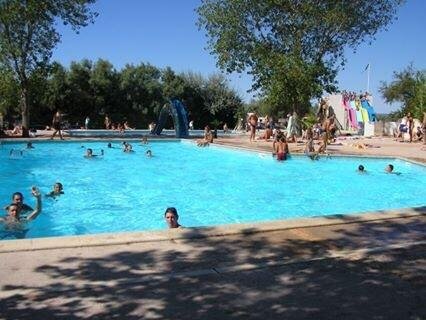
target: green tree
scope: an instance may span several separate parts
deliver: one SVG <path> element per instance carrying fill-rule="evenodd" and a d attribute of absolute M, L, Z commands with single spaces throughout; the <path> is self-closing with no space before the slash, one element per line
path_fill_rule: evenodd
<path fill-rule="evenodd" d="M 253 90 L 260 90 L 261 94 L 266 97 L 269 103 L 284 111 L 298 111 L 302 114 L 309 109 L 309 100 L 320 95 L 325 91 L 331 92 L 336 89 L 335 79 L 338 69 L 345 63 L 344 52 L 347 48 L 355 50 L 360 43 L 374 39 L 374 35 L 393 20 L 398 6 L 404 1 L 401 0 L 353 1 L 306 0 L 203 0 L 197 11 L 199 15 L 198 26 L 206 30 L 209 48 L 216 57 L 218 66 L 228 72 L 239 72 L 246 71 L 254 77 Z"/>
<path fill-rule="evenodd" d="M 50 110 L 63 109 L 67 104 L 69 97 L 69 84 L 67 80 L 68 75 L 68 71 L 58 62 L 54 62 L 51 66 L 49 74 L 46 80 L 46 89 L 43 95 L 43 105 L 47 107 Z"/>
<path fill-rule="evenodd" d="M 47 89 L 47 79 L 49 70 L 46 68 L 36 68 L 31 74 L 29 78 L 29 86 L 31 89 L 29 92 L 29 100 L 32 107 L 31 117 L 32 121 L 32 125 L 45 125 L 46 123 L 45 119 L 49 118 L 48 124 L 52 115 L 51 111 L 44 102 L 44 95 Z"/>
<path fill-rule="evenodd" d="M 31 85 L 30 78 L 35 70 L 46 67 L 51 57 L 53 49 L 60 40 L 60 36 L 55 27 L 58 21 L 68 24 L 76 31 L 94 20 L 96 13 L 92 12 L 88 6 L 96 0 L 25 0 L 1 0 L 0 5 L 0 63 L 11 71 L 16 81 L 19 85 L 20 105 L 23 128 L 23 135 L 28 136 L 28 129 L 30 121 L 31 99 Z"/>
<path fill-rule="evenodd" d="M 184 96 L 185 88 L 185 82 L 183 78 L 175 73 L 170 67 L 166 67 L 163 71 L 161 76 L 163 87 L 163 95 L 167 100 L 174 99 L 180 99 Z"/>
<path fill-rule="evenodd" d="M 119 74 L 108 60 L 99 59 L 93 66 L 91 71 L 89 83 L 92 96 L 93 108 L 88 116 L 99 126 L 103 126 L 103 118 L 99 117 L 99 115 L 109 114 L 118 107 L 120 99 L 119 84 Z"/>
<path fill-rule="evenodd" d="M 185 83 L 184 88 L 184 92 L 182 100 L 187 109 L 189 119 L 194 121 L 194 126 L 197 128 L 201 128 L 210 122 L 210 113 L 204 102 L 203 92 L 205 85 L 205 79 L 200 73 L 190 72 L 180 74 Z"/>
<path fill-rule="evenodd" d="M 235 117 L 238 109 L 242 103 L 241 99 L 235 91 L 229 87 L 227 79 L 221 74 L 213 74 L 208 77 L 205 87 L 203 96 L 204 98 L 204 104 L 214 120 L 217 126 L 221 123 L 226 123 L 231 126 L 233 126 L 235 122 Z"/>
<path fill-rule="evenodd" d="M 68 115 L 68 120 L 72 122 L 72 123 L 77 122 L 81 124 L 85 117 L 95 113 L 95 102 L 93 89 L 91 83 L 93 64 L 89 59 L 84 59 L 79 62 L 71 61 L 70 69 L 67 75 L 67 81 L 70 91 L 64 106 L 57 106 Z"/>
<path fill-rule="evenodd" d="M 411 112 L 413 116 L 419 119 L 422 119 L 424 110 L 426 112 L 426 70 L 415 70 L 412 64 L 400 72 L 394 72 L 393 79 L 391 83 L 382 82 L 380 91 L 387 103 L 401 103 L 400 110 L 394 114 L 399 117 L 408 112 Z"/>
<path fill-rule="evenodd" d="M 18 84 L 15 80 L 10 70 L 4 68 L 0 68 L 0 113 L 5 114 L 18 111 L 19 95 L 19 89 Z"/>
<path fill-rule="evenodd" d="M 237 110 L 241 107 L 242 103 L 241 99 L 235 91 L 230 87 L 226 78 L 221 74 L 212 74 L 206 78 L 198 73 L 188 72 L 178 75 L 183 80 L 182 91 L 180 96 L 188 111 L 190 119 L 194 121 L 196 128 L 202 128 L 208 124 L 218 127 L 225 122 L 230 126 L 235 125 Z"/>
<path fill-rule="evenodd" d="M 119 111 L 114 112 L 121 120 L 131 115 L 131 124 L 146 127 L 150 122 L 155 120 L 159 113 L 161 107 L 165 101 L 162 94 L 161 71 L 156 67 L 149 64 L 142 63 L 136 66 L 127 64 L 120 74 L 120 88 L 122 99 L 122 104 Z"/>

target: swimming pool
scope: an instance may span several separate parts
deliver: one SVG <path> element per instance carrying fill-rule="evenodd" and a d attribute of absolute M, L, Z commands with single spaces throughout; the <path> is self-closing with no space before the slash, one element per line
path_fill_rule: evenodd
<path fill-rule="evenodd" d="M 425 205 L 426 193 L 426 167 L 400 160 L 342 157 L 312 161 L 304 157 L 294 157 L 288 161 L 279 163 L 268 154 L 223 148 L 218 146 L 199 148 L 189 141 L 155 141 L 145 145 L 133 141 L 134 154 L 122 153 L 119 142 L 112 142 L 115 148 L 109 149 L 105 140 L 92 142 L 34 142 L 34 149 L 24 150 L 23 155 L 17 154 L 9 155 L 11 149 L 24 149 L 25 142 L 3 143 L 0 148 L 1 169 L 0 198 L 4 205 L 9 203 L 11 194 L 16 191 L 23 191 L 26 204 L 34 206 L 34 200 L 30 195 L 30 187 L 37 184 L 44 195 L 50 191 L 54 182 L 60 181 L 64 186 L 65 194 L 55 199 L 43 198 L 43 211 L 37 219 L 29 224 L 24 232 L 0 231 L 0 239 L 21 237 L 30 238 L 115 232 L 165 229 L 163 214 L 166 207 L 173 206 L 178 209 L 181 224 L 188 227 L 204 226 L 360 212 Z M 106 156 L 93 159 L 84 159 L 83 154 L 88 146 L 98 153 L 103 149 Z M 402 175 L 385 174 L 383 169 L 391 161 Z M 361 162 L 369 173 L 363 175 L 357 174 L 356 169 Z M 154 158 L 144 157 L 147 149 L 153 150 Z"/>

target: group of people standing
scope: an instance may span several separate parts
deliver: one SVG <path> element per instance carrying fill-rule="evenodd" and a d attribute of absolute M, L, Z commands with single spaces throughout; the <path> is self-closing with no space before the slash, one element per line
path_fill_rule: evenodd
<path fill-rule="evenodd" d="M 419 141 L 423 140 L 423 144 L 426 144 L 426 112 L 423 113 L 423 121 L 421 122 L 412 116 L 411 112 L 408 112 L 402 119 L 398 127 L 397 140 L 399 137 L 401 142 L 404 142 L 404 134 L 408 134 L 410 143 L 414 141 Z"/>
<path fill-rule="evenodd" d="M 312 159 L 318 159 L 319 154 L 326 152 L 327 146 L 334 138 L 337 129 L 334 110 L 326 101 L 321 101 L 317 114 L 317 123 L 312 127 L 308 127 L 301 135 L 301 123 L 296 112 L 288 115 L 284 124 L 286 131 L 284 132 L 279 129 L 275 128 L 273 121 L 269 117 L 265 117 L 264 125 L 264 134 L 257 139 L 268 140 L 274 137 L 273 148 L 273 156 L 277 155 L 277 160 L 286 160 L 289 153 L 288 143 L 297 142 L 297 137 L 301 136 L 306 139 L 306 143 L 304 153 Z M 247 119 L 247 123 L 250 131 L 250 142 L 256 141 L 256 131 L 259 126 L 259 117 L 254 113 L 250 113 Z M 320 140 L 318 150 L 315 150 L 314 143 L 315 137 Z"/>

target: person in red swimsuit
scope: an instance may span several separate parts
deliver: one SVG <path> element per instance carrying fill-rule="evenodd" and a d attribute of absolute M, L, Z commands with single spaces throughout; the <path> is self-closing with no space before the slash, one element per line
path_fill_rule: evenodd
<path fill-rule="evenodd" d="M 288 144 L 287 144 L 285 136 L 282 136 L 279 140 L 275 145 L 275 151 L 277 158 L 278 161 L 282 161 L 287 159 L 288 149 Z"/>

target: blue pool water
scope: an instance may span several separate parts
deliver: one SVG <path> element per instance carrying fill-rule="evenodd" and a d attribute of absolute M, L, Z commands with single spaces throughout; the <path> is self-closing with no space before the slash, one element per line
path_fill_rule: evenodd
<path fill-rule="evenodd" d="M 11 232 L 0 228 L 0 239 L 24 238 L 165 229 L 163 214 L 166 207 L 174 206 L 178 209 L 181 224 L 188 227 L 213 225 L 348 213 L 395 208 L 422 206 L 426 204 L 426 167 L 399 160 L 340 157 L 312 161 L 304 157 L 294 157 L 288 161 L 279 163 L 268 154 L 233 150 L 214 146 L 199 148 L 189 141 L 151 142 L 148 146 L 133 141 L 134 154 L 123 153 L 118 142 L 114 142 L 115 149 L 106 148 L 107 141 L 97 142 L 34 142 L 35 149 L 25 150 L 22 155 L 9 155 L 10 149 L 24 149 L 25 143 L 3 143 L 0 147 L 0 197 L 3 206 L 8 204 L 13 191 L 23 191 L 26 204 L 34 206 L 34 199 L 30 194 L 30 186 L 37 185 L 44 194 L 50 191 L 55 182 L 60 181 L 64 186 L 65 194 L 55 199 L 43 198 L 43 212 L 21 232 Z M 92 148 L 97 153 L 104 148 L 106 156 L 93 159 L 83 158 L 85 150 L 82 146 Z M 391 161 L 400 175 L 385 174 L 383 169 Z M 369 173 L 361 176 L 355 170 L 361 162 Z M 153 152 L 154 158 L 145 158 L 145 152 L 149 147 Z"/>

